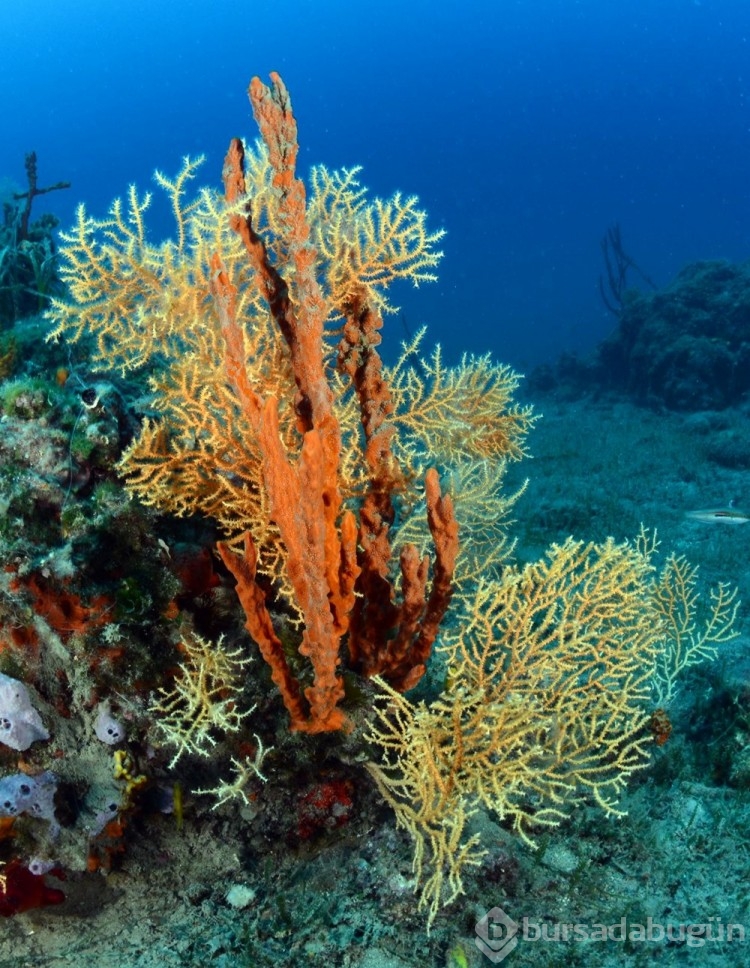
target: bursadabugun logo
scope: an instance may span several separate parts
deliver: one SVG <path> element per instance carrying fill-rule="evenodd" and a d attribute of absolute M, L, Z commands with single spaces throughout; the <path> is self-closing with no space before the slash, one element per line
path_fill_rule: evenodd
<path fill-rule="evenodd" d="M 475 943 L 480 951 L 494 964 L 498 964 L 514 950 L 521 940 L 527 943 L 537 943 L 614 942 L 645 943 L 653 945 L 672 945 L 677 943 L 691 947 L 728 943 L 745 944 L 745 929 L 742 924 L 730 921 L 726 922 L 720 917 L 712 916 L 700 921 L 660 922 L 648 917 L 645 923 L 630 921 L 625 917 L 614 923 L 575 923 L 539 921 L 525 916 L 516 922 L 500 907 L 494 906 L 477 922 Z"/>

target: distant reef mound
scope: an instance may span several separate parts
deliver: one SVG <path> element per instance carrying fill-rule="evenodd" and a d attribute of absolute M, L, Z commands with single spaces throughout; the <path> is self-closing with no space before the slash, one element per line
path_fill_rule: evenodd
<path fill-rule="evenodd" d="M 530 388 L 575 396 L 586 393 L 624 397 L 643 405 L 685 412 L 726 409 L 750 400 L 750 260 L 737 265 L 724 261 L 701 261 L 686 266 L 667 287 L 649 294 L 629 289 L 623 297 L 616 330 L 586 359 L 565 356 L 553 365 L 539 367 L 530 378 Z"/>

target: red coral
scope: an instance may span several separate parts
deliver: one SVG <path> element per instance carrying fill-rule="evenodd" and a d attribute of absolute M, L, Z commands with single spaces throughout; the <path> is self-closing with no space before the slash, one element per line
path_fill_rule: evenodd
<path fill-rule="evenodd" d="M 298 804 L 298 821 L 297 832 L 300 839 L 307 840 L 323 831 L 334 829 L 343 825 L 349 820 L 353 809 L 352 785 L 351 781 L 343 779 L 323 781 L 314 785 L 302 796 Z"/>
<path fill-rule="evenodd" d="M 65 642 L 75 632 L 86 632 L 90 629 L 104 625 L 109 621 L 108 611 L 113 603 L 104 595 L 96 595 L 90 606 L 84 605 L 78 595 L 61 588 L 54 588 L 51 584 L 36 576 L 30 576 L 24 583 L 34 598 L 34 609 Z M 17 579 L 11 586 L 20 584 Z"/>
<path fill-rule="evenodd" d="M 0 653 L 7 647 L 10 646 L 22 652 L 26 655 L 37 658 L 39 642 L 38 636 L 34 628 L 30 626 L 18 625 L 20 626 L 10 625 L 10 626 L 0 623 L 0 632 L 4 633 L 5 638 L 0 640 Z"/>
<path fill-rule="evenodd" d="M 34 874 L 18 860 L 14 860 L 0 869 L 0 916 L 6 917 L 35 908 L 62 903 L 66 898 L 61 890 L 48 887 L 43 875 Z"/>
<path fill-rule="evenodd" d="M 661 746 L 665 744 L 669 738 L 673 728 L 667 712 L 663 708 L 659 708 L 652 713 L 651 720 L 649 725 L 655 742 L 657 746 Z"/>

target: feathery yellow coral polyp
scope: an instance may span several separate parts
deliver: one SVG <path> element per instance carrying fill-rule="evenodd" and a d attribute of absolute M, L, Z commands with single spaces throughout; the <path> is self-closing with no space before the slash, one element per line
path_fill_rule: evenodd
<path fill-rule="evenodd" d="M 176 748 L 169 767 L 172 768 L 185 753 L 207 756 L 217 741 L 218 733 L 239 731 L 243 719 L 253 710 L 239 711 L 237 701 L 241 688 L 241 674 L 249 659 L 240 649 L 228 650 L 223 646 L 223 636 L 215 643 L 210 643 L 194 633 L 190 633 L 182 638 L 181 647 L 184 657 L 171 690 L 161 688 L 152 701 L 150 709 L 165 744 Z"/>
<path fill-rule="evenodd" d="M 413 196 L 405 198 L 398 192 L 389 200 L 368 200 L 366 191 L 357 180 L 358 167 L 333 173 L 318 165 L 311 172 L 312 196 L 310 208 L 313 241 L 323 262 L 322 268 L 333 306 L 343 315 L 349 303 L 360 287 L 366 288 L 368 297 L 380 312 L 395 310 L 384 295 L 387 288 L 398 278 L 408 279 L 415 284 L 436 280 L 436 275 L 430 270 L 437 266 L 442 254 L 433 248 L 446 234 L 441 230 L 429 232 L 426 226 L 426 214 L 418 208 L 418 199 Z"/>
<path fill-rule="evenodd" d="M 429 920 L 462 889 L 462 868 L 480 861 L 482 852 L 463 827 L 479 803 L 509 819 L 520 836 L 530 841 L 532 827 L 556 825 L 582 797 L 590 796 L 608 813 L 617 813 L 617 800 L 630 773 L 647 765 L 648 721 L 651 675 L 659 648 L 661 625 L 650 587 L 652 572 L 648 559 L 635 548 L 610 541 L 594 546 L 571 540 L 550 550 L 545 559 L 519 570 L 510 569 L 501 580 L 485 580 L 461 599 L 460 618 L 444 636 L 452 688 L 436 702 L 414 704 L 389 689 L 369 738 L 383 749 L 382 763 L 370 765 L 372 775 L 416 845 L 415 868 Z"/>
<path fill-rule="evenodd" d="M 430 359 L 422 360 L 419 373 L 414 367 L 405 365 L 405 356 L 388 374 L 395 411 L 392 421 L 395 427 L 404 431 L 402 438 L 412 444 L 417 443 L 412 456 L 428 450 L 445 464 L 452 465 L 461 460 L 477 458 L 496 462 L 506 459 L 517 460 L 526 455 L 524 440 L 535 421 L 531 408 L 513 404 L 513 396 L 520 379 L 509 367 L 493 363 L 489 355 L 478 357 L 464 356 L 457 367 L 446 366 L 438 346 Z M 409 356 L 413 358 L 424 334 L 422 330 L 408 348 Z"/>
<path fill-rule="evenodd" d="M 83 205 L 78 206 L 74 230 L 62 234 L 61 275 L 72 295 L 72 304 L 55 298 L 50 315 L 57 324 L 51 335 L 65 334 L 75 340 L 87 333 L 96 336 L 96 359 L 110 367 L 117 367 L 124 371 L 145 365 L 165 342 L 173 344 L 181 332 L 190 344 L 189 328 L 204 314 L 202 305 L 209 295 L 206 254 L 209 238 L 195 231 L 198 224 L 195 213 L 202 199 L 187 203 L 184 196 L 187 183 L 193 179 L 203 159 L 186 159 L 174 182 L 158 174 L 159 183 L 169 195 L 176 218 L 177 241 L 154 245 L 148 241 L 145 216 L 152 200 L 149 193 L 140 198 L 134 185 L 129 188 L 126 205 L 119 198 L 113 203 L 108 218 L 98 220 L 88 216 Z M 188 256 L 186 249 L 187 236 L 196 249 Z"/>
<path fill-rule="evenodd" d="M 697 619 L 699 596 L 697 589 L 698 568 L 690 565 L 684 557 L 670 554 L 655 587 L 655 601 L 666 632 L 663 646 L 659 653 L 653 677 L 654 703 L 656 707 L 668 707 L 674 699 L 679 675 L 689 667 L 717 657 L 719 645 L 736 637 L 739 633 L 734 624 L 739 606 L 737 590 L 722 582 L 710 591 L 710 607 L 701 625 Z"/>

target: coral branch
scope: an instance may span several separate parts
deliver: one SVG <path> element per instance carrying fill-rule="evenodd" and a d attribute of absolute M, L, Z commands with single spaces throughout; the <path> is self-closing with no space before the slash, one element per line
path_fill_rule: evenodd
<path fill-rule="evenodd" d="M 419 555 L 415 546 L 405 543 L 400 556 L 402 604 L 394 604 L 395 593 L 388 575 L 392 554 L 389 532 L 394 518 L 393 493 L 405 487 L 404 477 L 390 447 L 396 429 L 391 421 L 394 407 L 389 386 L 384 376 L 382 362 L 375 348 L 380 343 L 381 315 L 367 304 L 364 288 L 360 288 L 346 305 L 346 321 L 338 352 L 338 367 L 349 376 L 358 398 L 365 438 L 365 461 L 369 470 L 369 484 L 360 509 L 361 594 L 354 606 L 349 643 L 350 662 L 367 675 L 379 674 L 403 692 L 415 686 L 423 674 L 440 623 L 449 604 L 458 545 L 458 530 L 450 498 L 441 498 L 438 475 L 433 468 L 426 473 L 425 484 L 429 526 L 436 552 L 432 587 L 428 599 L 426 590 L 430 559 Z"/>
<path fill-rule="evenodd" d="M 406 639 L 402 643 L 407 647 L 393 650 L 397 655 L 400 650 L 400 661 L 384 672 L 389 682 L 400 691 L 405 692 L 414 687 L 426 670 L 426 663 L 451 600 L 453 589 L 453 576 L 459 547 L 458 528 L 450 495 L 441 496 L 438 475 L 434 469 L 429 469 L 425 478 L 425 485 L 428 523 L 435 547 L 435 557 L 430 595 L 425 604 L 421 622 L 413 641 Z"/>
<path fill-rule="evenodd" d="M 272 183 L 280 197 L 279 214 L 283 229 L 283 241 L 294 270 L 298 316 L 294 314 L 290 300 L 287 305 L 287 327 L 282 330 L 291 350 L 293 368 L 301 396 L 296 405 L 298 414 L 325 434 L 334 437 L 325 449 L 334 451 L 327 457 L 338 460 L 337 425 L 333 428 L 332 393 L 324 370 L 322 345 L 324 324 L 328 314 L 328 308 L 316 276 L 317 253 L 311 244 L 304 183 L 296 176 L 295 167 L 298 150 L 296 124 L 287 90 L 278 74 L 271 73 L 272 86 L 267 88 L 257 77 L 253 78 L 248 92 L 258 126 L 269 153 L 269 162 L 273 172 Z"/>
<path fill-rule="evenodd" d="M 237 581 L 237 594 L 246 614 L 246 628 L 258 646 L 264 659 L 272 671 L 272 679 L 281 692 L 282 698 L 291 718 L 293 728 L 305 723 L 307 715 L 298 684 L 288 666 L 281 642 L 276 633 L 267 607 L 264 593 L 256 581 L 257 552 L 250 534 L 245 534 L 244 555 L 235 554 L 225 543 L 220 542 L 217 546 L 224 563 Z"/>
<path fill-rule="evenodd" d="M 242 334 L 236 320 L 236 290 L 224 273 L 217 255 L 215 259 L 212 289 L 226 343 L 226 370 L 255 434 L 263 460 L 263 481 L 269 497 L 271 516 L 279 531 L 286 553 L 286 574 L 295 595 L 295 602 L 305 621 L 305 630 L 299 652 L 309 658 L 315 674 L 314 684 L 305 691 L 310 711 L 304 709 L 267 611 L 263 594 L 255 580 L 257 553 L 248 535 L 245 540 L 245 555 L 251 554 L 251 560 L 243 566 L 226 547 L 220 546 L 222 557 L 238 581 L 238 594 L 247 615 L 247 627 L 271 667 L 292 720 L 292 728 L 315 732 L 342 727 L 345 717 L 336 707 L 344 692 L 337 670 L 340 637 L 346 629 L 354 581 L 354 529 L 348 512 L 341 527 L 345 545 L 337 533 L 337 512 L 341 504 L 335 475 L 333 479 L 334 500 L 325 478 L 326 469 L 320 436 L 314 428 L 305 433 L 298 463 L 293 466 L 284 450 L 279 432 L 278 403 L 273 396 L 262 402 L 250 385 L 242 360 Z"/>

